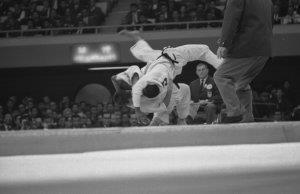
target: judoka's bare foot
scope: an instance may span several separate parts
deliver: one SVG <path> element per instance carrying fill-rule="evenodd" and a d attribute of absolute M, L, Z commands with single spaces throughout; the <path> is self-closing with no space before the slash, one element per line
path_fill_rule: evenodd
<path fill-rule="evenodd" d="M 137 30 L 130 31 L 125 29 L 121 31 L 120 30 L 119 35 L 125 36 L 129 38 L 134 40 L 135 41 L 141 40 L 142 39 L 139 34 L 139 31 Z"/>

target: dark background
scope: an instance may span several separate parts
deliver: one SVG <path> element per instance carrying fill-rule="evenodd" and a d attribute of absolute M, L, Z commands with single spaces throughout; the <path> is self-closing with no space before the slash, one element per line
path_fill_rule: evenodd
<path fill-rule="evenodd" d="M 1 103 L 5 102 L 9 96 L 15 95 L 21 98 L 27 96 L 31 96 L 38 100 L 43 96 L 47 95 L 54 100 L 59 100 L 63 96 L 75 97 L 78 90 L 87 84 L 92 83 L 97 83 L 104 86 L 112 92 L 114 91 L 110 78 L 113 75 L 124 70 L 113 70 L 93 71 L 89 71 L 87 65 L 80 65 L 78 66 L 43 67 L 39 68 L 24 68 L 2 69 L 0 71 L 0 99 Z M 254 81 L 252 85 L 255 90 L 262 91 L 265 86 L 270 83 L 275 84 L 275 86 L 281 86 L 285 80 L 290 82 L 292 87 L 299 97 L 300 85 L 300 63 L 299 65 L 300 56 L 293 56 L 291 57 L 277 57 L 270 59 L 261 73 Z M 179 82 L 183 82 L 188 84 L 192 81 L 197 78 L 195 72 L 195 62 L 186 65 L 183 70 L 183 73 L 176 78 Z M 124 65 L 138 65 L 142 67 L 144 64 L 141 63 L 137 64 L 121 64 Z M 211 69 L 210 74 L 212 75 L 215 70 Z"/>

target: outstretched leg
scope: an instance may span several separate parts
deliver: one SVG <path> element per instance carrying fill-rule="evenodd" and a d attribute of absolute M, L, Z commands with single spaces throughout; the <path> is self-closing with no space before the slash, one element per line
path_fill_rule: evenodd
<path fill-rule="evenodd" d="M 161 53 L 161 50 L 154 50 L 140 35 L 139 31 L 136 30 L 134 31 L 123 30 L 118 33 L 121 35 L 127 37 L 133 40 L 134 40 L 135 44 L 130 48 L 130 51 L 135 58 L 146 63 L 149 63 L 157 59 L 158 55 L 159 57 Z"/>
<path fill-rule="evenodd" d="M 203 47 L 203 51 L 202 56 L 204 60 L 205 61 L 212 65 L 215 69 L 217 69 L 223 64 L 224 60 L 223 58 L 219 59 L 210 49 L 207 45 L 206 47 Z"/>

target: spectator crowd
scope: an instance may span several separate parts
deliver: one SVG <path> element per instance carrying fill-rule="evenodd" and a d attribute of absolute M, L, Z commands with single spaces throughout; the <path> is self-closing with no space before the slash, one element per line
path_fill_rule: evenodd
<path fill-rule="evenodd" d="M 138 126 L 137 120 L 135 116 L 134 110 L 124 106 L 115 105 L 110 102 L 104 104 L 100 103 L 96 105 L 91 105 L 83 101 L 79 103 L 72 102 L 69 97 L 65 96 L 58 102 L 51 100 L 49 96 L 45 96 L 39 101 L 29 96 L 19 100 L 16 96 L 10 96 L 3 105 L 0 105 L 0 131 L 18 130 L 39 129 L 72 128 L 114 127 L 121 127 Z M 253 92 L 254 104 L 254 114 L 257 121 L 272 121 L 295 120 L 300 120 L 300 105 L 296 106 L 298 102 L 297 101 L 295 92 L 289 82 L 287 80 L 280 88 L 271 84 L 267 85 L 259 92 Z M 170 124 L 176 124 L 176 110 L 170 116 Z"/>
<path fill-rule="evenodd" d="M 280 86 L 273 84 L 268 84 L 258 92 L 258 90 L 254 91 L 253 90 L 254 111 L 254 115 L 258 118 L 263 121 L 272 121 L 295 120 L 300 120 L 300 112 L 299 101 L 297 98 L 297 94 L 294 89 L 288 81 L 286 81 Z"/>
<path fill-rule="evenodd" d="M 130 4 L 130 10 L 122 22 L 122 24 L 133 25 L 135 29 L 147 31 L 148 30 L 175 29 L 186 28 L 188 27 L 184 24 L 170 25 L 172 24 L 164 25 L 158 25 L 152 26 L 148 24 L 176 22 L 199 22 L 196 24 L 190 24 L 188 28 L 215 27 L 221 27 L 221 22 L 198 23 L 202 21 L 222 20 L 225 8 L 226 0 L 155 0 L 140 0 L 135 3 Z M 300 7 L 299 9 L 300 1 L 298 0 L 273 0 L 274 6 L 274 24 L 285 24 L 300 23 Z"/>
<path fill-rule="evenodd" d="M 98 26 L 102 24 L 105 20 L 105 15 L 99 6 L 98 7 L 99 0 L 86 0 L 88 1 L 80 0 L 0 0 L 0 31 L 15 30 L 47 29 L 52 28 L 79 27 L 86 26 Z M 49 32 L 45 31 L 40 32 L 36 31 L 23 34 L 26 35 L 34 35 L 38 34 L 43 35 L 48 35 Z M 77 30 L 73 31 L 59 31 L 56 33 L 62 33 L 66 34 L 71 33 L 81 33 Z"/>
<path fill-rule="evenodd" d="M 22 35 L 26 36 L 58 34 L 71 34 L 92 33 L 96 31 L 91 28 L 83 28 L 89 26 L 99 26 L 103 24 L 106 16 L 99 3 L 104 2 L 114 4 L 117 0 L 23 0 L 0 0 L 0 31 L 19 30 L 25 31 Z M 142 31 L 153 30 L 178 29 L 187 28 L 186 22 L 196 22 L 192 24 L 189 24 L 189 28 L 214 27 L 220 27 L 222 23 L 215 20 L 222 20 L 225 6 L 226 0 L 136 0 L 136 3 L 131 4 L 128 12 L 121 22 L 122 25 L 132 25 L 131 29 L 137 29 Z M 274 24 L 285 24 L 300 23 L 300 0 L 273 0 L 274 6 Z M 51 28 L 73 28 L 69 30 L 57 30 L 51 31 L 44 30 L 38 31 L 38 29 L 48 29 Z M 11 36 L 19 36 L 20 34 L 16 32 L 9 35 Z M 185 22 L 182 24 L 170 24 L 170 22 Z M 215 21 L 211 22 L 198 23 L 199 21 Z M 124 29 L 122 27 L 117 30 Z"/>
<path fill-rule="evenodd" d="M 223 17 L 224 2 L 219 0 L 202 0 L 198 1 L 194 0 L 155 0 L 149 1 L 145 0 L 141 0 L 137 3 L 132 3 L 130 6 L 130 10 L 122 22 L 122 24 L 131 25 L 137 25 L 135 29 L 144 30 L 158 30 L 167 29 L 182 28 L 186 28 L 186 24 L 172 25 L 157 25 L 153 26 L 144 24 L 158 23 L 181 22 L 194 22 L 210 20 L 221 20 Z M 207 27 L 207 24 L 193 24 L 188 27 L 192 28 L 203 27 Z M 210 26 L 214 27 L 221 26 L 221 22 L 217 23 L 212 23 Z M 141 29 L 139 25 L 144 25 Z"/>
<path fill-rule="evenodd" d="M 298 0 L 273 0 L 274 8 L 274 24 L 293 24 L 300 23 L 300 1 Z"/>
<path fill-rule="evenodd" d="M 30 97 L 25 97 L 19 102 L 16 96 L 10 96 L 5 105 L 0 105 L 0 130 L 4 131 L 13 130 L 42 129 L 67 128 L 83 128 L 98 127 L 137 126 L 137 121 L 134 112 L 125 106 L 118 106 L 111 103 L 92 105 L 88 104 L 85 102 L 75 103 L 70 101 L 69 97 L 65 96 L 58 103 L 50 99 L 49 96 L 44 96 L 41 101 L 38 102 L 34 99 Z"/>

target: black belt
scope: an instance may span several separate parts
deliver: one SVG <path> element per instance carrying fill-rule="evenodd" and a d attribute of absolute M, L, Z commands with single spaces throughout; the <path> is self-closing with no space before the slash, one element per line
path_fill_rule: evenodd
<path fill-rule="evenodd" d="M 163 53 L 165 51 L 162 51 L 162 54 L 156 59 L 159 59 L 161 57 L 165 57 L 167 59 L 172 62 L 173 65 L 176 65 L 174 64 L 179 62 L 177 61 L 176 61 L 176 57 L 173 53 L 174 59 L 171 58 L 167 53 Z"/>
<path fill-rule="evenodd" d="M 164 53 L 165 49 L 169 48 L 170 47 L 165 47 L 167 48 L 163 49 L 161 54 L 156 60 L 160 58 L 160 57 L 164 57 L 170 61 L 171 61 L 171 62 L 175 67 L 175 64 L 179 63 L 176 59 L 176 57 L 173 53 L 174 59 L 173 59 L 166 53 Z M 179 85 L 178 82 L 174 82 L 174 79 L 173 82 L 179 90 L 180 86 Z"/>

